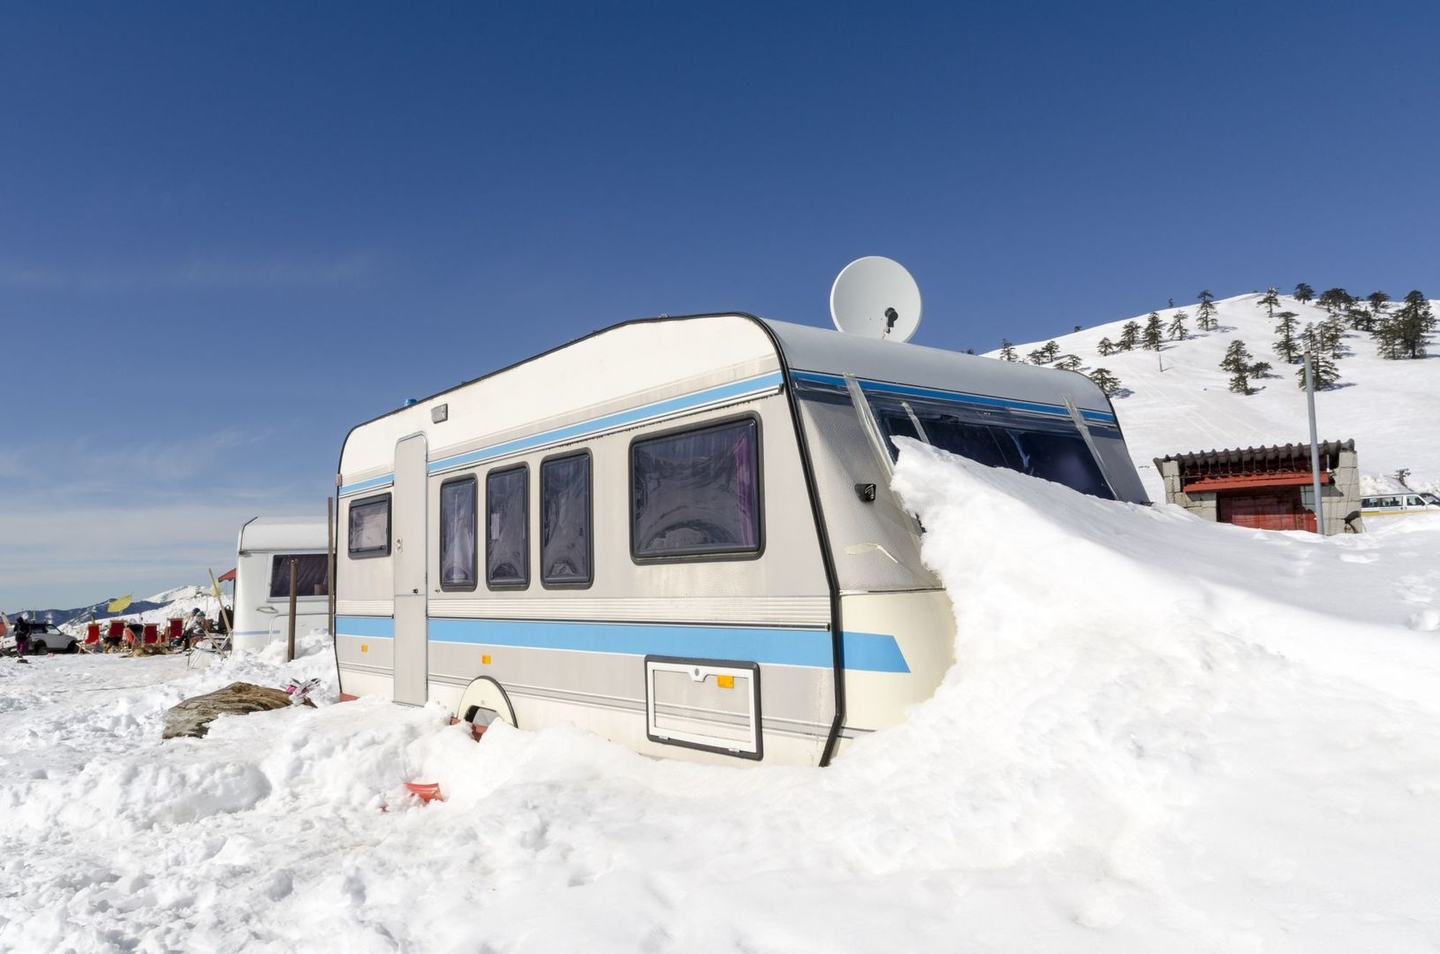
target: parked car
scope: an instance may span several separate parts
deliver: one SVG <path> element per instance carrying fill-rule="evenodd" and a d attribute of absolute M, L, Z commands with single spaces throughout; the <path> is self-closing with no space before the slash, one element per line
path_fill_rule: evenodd
<path fill-rule="evenodd" d="M 75 637 L 67 635 L 51 623 L 31 621 L 27 650 L 30 654 L 59 653 L 74 653 L 78 651 L 78 643 Z M 0 638 L 0 653 L 14 653 L 16 649 L 15 627 L 13 621 L 4 636 Z"/>

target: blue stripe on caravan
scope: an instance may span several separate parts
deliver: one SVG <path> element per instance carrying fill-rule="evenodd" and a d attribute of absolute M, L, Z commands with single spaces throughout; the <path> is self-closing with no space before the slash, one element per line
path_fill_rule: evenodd
<path fill-rule="evenodd" d="M 762 375 L 684 395 L 625 411 L 554 429 L 500 444 L 430 462 L 428 469 L 431 474 L 445 470 L 622 427 L 635 425 L 649 419 L 661 417 L 720 401 L 732 400 L 778 387 L 783 380 L 779 371 Z"/>
<path fill-rule="evenodd" d="M 831 667 L 831 639 L 828 630 L 814 629 L 637 624 L 606 622 L 582 622 L 454 619 L 438 618 L 429 620 L 429 637 L 433 641 L 574 651 L 640 655 L 651 654 L 827 668 Z M 910 670 L 893 635 L 845 632 L 844 645 L 846 668 L 867 671 L 906 673 Z"/>
<path fill-rule="evenodd" d="M 985 407 L 991 407 L 1069 417 L 1069 411 L 1065 406 L 1007 399 L 947 390 L 858 379 L 863 390 L 907 396 L 934 398 Z M 847 384 L 842 376 L 816 372 L 792 371 L 792 377 L 799 381 L 805 381 L 843 388 Z M 1112 413 L 1082 409 L 1081 414 L 1085 419 L 1103 423 L 1115 424 L 1116 419 Z"/>
<path fill-rule="evenodd" d="M 336 631 L 338 635 L 374 638 L 394 639 L 394 617 L 372 617 L 344 616 L 336 618 Z"/>
<path fill-rule="evenodd" d="M 391 473 L 374 478 L 342 486 L 338 492 L 339 496 L 343 496 L 372 489 L 377 489 L 392 485 L 395 476 Z"/>

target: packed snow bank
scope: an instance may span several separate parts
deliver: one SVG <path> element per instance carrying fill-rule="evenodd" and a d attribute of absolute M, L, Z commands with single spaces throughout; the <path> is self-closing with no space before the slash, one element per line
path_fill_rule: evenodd
<path fill-rule="evenodd" d="M 179 660 L 36 659 L 33 666 L 0 665 L 0 810 L 15 822 L 0 833 L 0 948 L 25 950 L 680 951 L 1042 951 L 1433 950 L 1440 941 L 1435 865 L 1440 840 L 1440 717 L 1433 690 L 1440 635 L 1423 620 L 1438 604 L 1440 525 L 1330 540 L 1206 525 L 1174 508 L 1115 505 L 907 444 L 895 483 L 926 525 L 925 555 L 945 580 L 959 619 L 955 669 L 905 725 L 855 743 L 830 769 L 727 768 L 648 760 L 571 728 L 522 733 L 497 725 L 478 746 L 438 708 L 407 709 L 372 700 L 219 719 L 207 739 L 158 741 L 165 706 L 236 679 L 274 685 L 322 674 L 333 699 L 333 663 L 319 636 L 295 664 L 251 657 L 193 674 Z M 440 782 L 447 799 L 422 808 L 400 788 L 406 778 Z"/>

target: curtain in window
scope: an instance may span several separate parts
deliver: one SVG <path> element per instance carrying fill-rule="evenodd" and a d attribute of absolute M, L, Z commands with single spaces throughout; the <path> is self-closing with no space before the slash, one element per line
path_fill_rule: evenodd
<path fill-rule="evenodd" d="M 281 554 L 273 556 L 269 595 L 271 599 L 288 599 L 290 591 L 290 560 L 296 561 L 297 597 L 327 595 L 328 560 L 325 554 Z"/>
<path fill-rule="evenodd" d="M 757 443 L 757 428 L 753 420 L 740 423 L 636 443 L 632 449 L 634 541 L 637 556 L 695 555 L 752 550 L 759 545 L 759 499 Z"/>
<path fill-rule="evenodd" d="M 541 531 L 542 581 L 546 583 L 583 583 L 591 580 L 590 517 L 590 457 L 583 455 L 546 461 L 542 466 L 541 483 L 542 512 Z"/>
<path fill-rule="evenodd" d="M 470 479 L 447 483 L 442 486 L 440 504 L 441 538 L 440 569 L 442 586 L 455 587 L 474 586 L 476 582 L 476 480 Z"/>
<path fill-rule="evenodd" d="M 348 543 L 350 552 L 354 553 L 379 550 L 383 550 L 388 546 L 389 497 L 371 502 L 352 504 L 349 513 L 349 524 Z"/>
<path fill-rule="evenodd" d="M 487 581 L 491 584 L 524 584 L 528 582 L 527 505 L 527 471 L 519 468 L 487 475 Z"/>

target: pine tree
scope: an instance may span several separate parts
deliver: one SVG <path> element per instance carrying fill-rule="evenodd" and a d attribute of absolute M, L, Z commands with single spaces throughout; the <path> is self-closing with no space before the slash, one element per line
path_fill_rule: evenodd
<path fill-rule="evenodd" d="M 1237 339 L 1231 342 L 1219 366 L 1223 370 L 1232 372 L 1228 390 L 1247 395 L 1255 393 L 1249 382 L 1252 367 L 1251 356 L 1243 341 Z"/>
<path fill-rule="evenodd" d="M 1306 304 L 1314 298 L 1314 291 L 1312 287 L 1303 282 L 1296 285 L 1293 297 L 1298 301 Z"/>
<path fill-rule="evenodd" d="M 1345 326 L 1339 316 L 1335 316 L 1322 321 L 1316 326 L 1315 335 L 1315 345 L 1316 350 L 1329 356 L 1333 359 L 1339 359 L 1345 333 Z"/>
<path fill-rule="evenodd" d="M 1141 331 L 1141 327 L 1138 322 L 1132 320 L 1122 326 L 1122 331 L 1118 346 L 1119 350 L 1124 351 L 1130 351 L 1134 349 L 1139 340 Z"/>
<path fill-rule="evenodd" d="M 1000 358 L 1005 361 L 1015 363 L 1018 359 L 1012 343 L 1007 339 L 1002 339 L 1002 346 L 1000 350 Z"/>
<path fill-rule="evenodd" d="M 1218 324 L 1215 314 L 1215 308 L 1213 304 L 1213 294 L 1207 290 L 1203 290 L 1197 297 L 1200 303 L 1197 313 L 1197 326 L 1203 331 L 1214 331 Z"/>
<path fill-rule="evenodd" d="M 1360 331 L 1373 332 L 1375 324 L 1375 315 L 1371 310 L 1361 306 L 1353 304 L 1346 309 L 1346 319 L 1352 329 Z"/>
<path fill-rule="evenodd" d="M 1426 335 L 1435 328 L 1436 322 L 1431 306 L 1419 290 L 1412 290 L 1405 298 L 1402 305 L 1394 314 L 1395 335 L 1400 356 L 1404 358 L 1422 358 L 1426 356 Z"/>
<path fill-rule="evenodd" d="M 1383 359 L 1390 360 L 1400 360 L 1405 356 L 1401 345 L 1398 322 L 1393 315 L 1387 315 L 1378 322 L 1372 334 L 1377 346 L 1377 355 Z"/>
<path fill-rule="evenodd" d="M 1108 356 L 1112 354 L 1117 350 L 1117 346 L 1113 343 L 1109 337 L 1102 337 L 1097 346 L 1098 353 L 1102 356 Z"/>
<path fill-rule="evenodd" d="M 1345 289 L 1339 287 L 1326 290 L 1316 299 L 1316 303 L 1325 308 L 1328 314 L 1333 317 L 1343 312 L 1354 300 Z"/>
<path fill-rule="evenodd" d="M 1029 362 L 1036 365 L 1043 365 L 1054 361 L 1059 354 L 1059 346 L 1054 340 L 1050 340 L 1045 345 L 1030 352 L 1028 356 Z"/>
<path fill-rule="evenodd" d="M 1188 336 L 1188 332 L 1185 323 L 1188 318 L 1187 313 L 1182 309 L 1176 311 L 1167 329 L 1167 333 L 1172 340 L 1186 340 Z"/>
<path fill-rule="evenodd" d="M 1060 359 L 1055 365 L 1057 369 L 1068 371 L 1074 371 L 1078 372 L 1082 366 L 1081 358 L 1074 354 L 1067 354 Z"/>
<path fill-rule="evenodd" d="M 1289 364 L 1296 364 L 1300 359 L 1302 350 L 1296 338 L 1296 331 L 1298 327 L 1298 315 L 1290 311 L 1283 311 L 1278 314 L 1278 321 L 1274 329 L 1275 333 L 1279 336 L 1274 347 L 1275 352 Z"/>
<path fill-rule="evenodd" d="M 1142 333 L 1143 345 L 1144 349 L 1160 351 L 1163 338 L 1163 326 L 1158 312 L 1152 311 L 1149 315 Z"/>
<path fill-rule="evenodd" d="M 1272 285 L 1266 293 L 1257 303 L 1257 307 L 1262 306 L 1267 307 L 1267 317 L 1273 320 L 1275 316 L 1275 309 L 1280 305 L 1277 289 Z"/>
<path fill-rule="evenodd" d="M 1114 396 L 1121 388 L 1120 382 L 1108 369 L 1101 367 L 1091 372 L 1088 376 L 1107 397 Z"/>
<path fill-rule="evenodd" d="M 1336 362 L 1328 355 L 1323 353 L 1311 353 L 1311 369 L 1315 390 L 1327 390 L 1331 388 L 1338 382 L 1340 375 Z M 1306 387 L 1306 379 L 1305 370 L 1303 366 L 1297 371 L 1297 386 L 1303 391 Z"/>
<path fill-rule="evenodd" d="M 1388 294 L 1383 291 L 1377 290 L 1369 295 L 1367 299 L 1370 305 L 1370 311 L 1376 320 L 1380 319 L 1387 312 L 1386 305 L 1390 300 Z"/>

